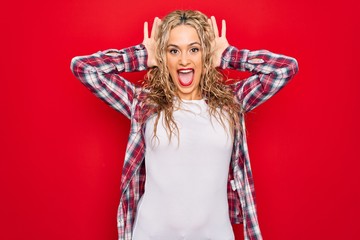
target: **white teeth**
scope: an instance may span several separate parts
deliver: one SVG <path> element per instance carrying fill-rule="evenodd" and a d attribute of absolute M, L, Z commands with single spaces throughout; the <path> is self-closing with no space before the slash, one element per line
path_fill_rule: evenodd
<path fill-rule="evenodd" d="M 179 70 L 179 72 L 184 73 L 189 73 L 193 71 L 194 70 Z"/>

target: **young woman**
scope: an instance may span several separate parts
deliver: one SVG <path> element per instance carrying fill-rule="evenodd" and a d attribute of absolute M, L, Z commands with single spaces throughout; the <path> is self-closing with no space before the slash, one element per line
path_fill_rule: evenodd
<path fill-rule="evenodd" d="M 240 50 L 227 43 L 225 21 L 222 21 L 221 37 L 214 17 L 209 18 L 197 11 L 173 11 L 162 20 L 155 18 L 150 37 L 148 35 L 148 25 L 144 24 L 144 40 L 142 44 L 120 50 L 111 49 L 86 56 L 76 57 L 72 60 L 71 68 L 75 76 L 98 97 L 130 119 L 131 127 L 122 174 L 120 203 L 118 210 L 118 231 L 120 240 L 173 240 L 177 239 L 196 240 L 208 239 L 217 240 L 234 240 L 231 223 L 243 223 L 245 239 L 262 239 L 257 219 L 253 182 L 246 142 L 244 119 L 243 115 L 274 95 L 291 79 L 298 70 L 296 59 L 264 50 L 258 51 Z M 251 77 L 231 85 L 224 84 L 223 77 L 216 68 L 229 68 L 253 73 Z M 149 70 L 143 86 L 136 86 L 121 77 L 120 72 L 142 71 Z"/>

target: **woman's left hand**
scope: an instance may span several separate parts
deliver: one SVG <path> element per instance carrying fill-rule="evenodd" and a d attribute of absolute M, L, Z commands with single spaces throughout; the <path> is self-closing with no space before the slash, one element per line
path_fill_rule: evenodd
<path fill-rule="evenodd" d="M 222 20 L 222 23 L 221 36 L 219 36 L 219 31 L 217 25 L 216 20 L 214 16 L 211 16 L 211 17 L 208 21 L 214 32 L 215 38 L 212 43 L 212 47 L 214 51 L 213 62 L 213 66 L 215 67 L 219 67 L 221 62 L 221 57 L 223 53 L 229 45 L 229 44 L 226 37 L 226 24 L 225 20 Z"/>

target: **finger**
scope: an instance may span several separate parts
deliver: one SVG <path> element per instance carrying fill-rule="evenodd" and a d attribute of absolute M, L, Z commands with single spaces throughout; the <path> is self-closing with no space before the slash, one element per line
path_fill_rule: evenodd
<path fill-rule="evenodd" d="M 226 37 L 226 24 L 225 20 L 222 20 L 222 24 L 221 37 Z"/>
<path fill-rule="evenodd" d="M 155 26 L 154 39 L 156 39 L 158 34 L 159 28 L 161 23 L 161 19 L 159 18 L 157 18 Z"/>
<path fill-rule="evenodd" d="M 211 28 L 213 28 L 211 19 L 209 17 L 207 20 L 209 25 L 210 25 Z"/>
<path fill-rule="evenodd" d="M 155 37 L 155 33 L 157 28 L 157 19 L 159 18 L 155 17 L 153 23 L 152 27 L 151 34 L 150 38 L 154 38 Z"/>
<path fill-rule="evenodd" d="M 213 28 L 211 19 L 210 18 L 207 20 L 209 25 L 210 25 L 211 30 L 213 31 Z"/>
<path fill-rule="evenodd" d="M 219 35 L 218 29 L 215 17 L 213 16 L 211 16 L 212 25 L 214 30 L 215 36 L 218 37 Z"/>
<path fill-rule="evenodd" d="M 147 39 L 149 37 L 148 34 L 148 22 L 145 22 L 144 25 L 144 39 Z"/>

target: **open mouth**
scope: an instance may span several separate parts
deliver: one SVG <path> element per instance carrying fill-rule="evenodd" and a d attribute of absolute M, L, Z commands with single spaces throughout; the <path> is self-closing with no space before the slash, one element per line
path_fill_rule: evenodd
<path fill-rule="evenodd" d="M 187 69 L 179 69 L 178 72 L 178 77 L 180 85 L 185 86 L 183 87 L 190 86 L 192 84 L 194 77 L 194 70 L 189 68 Z"/>

